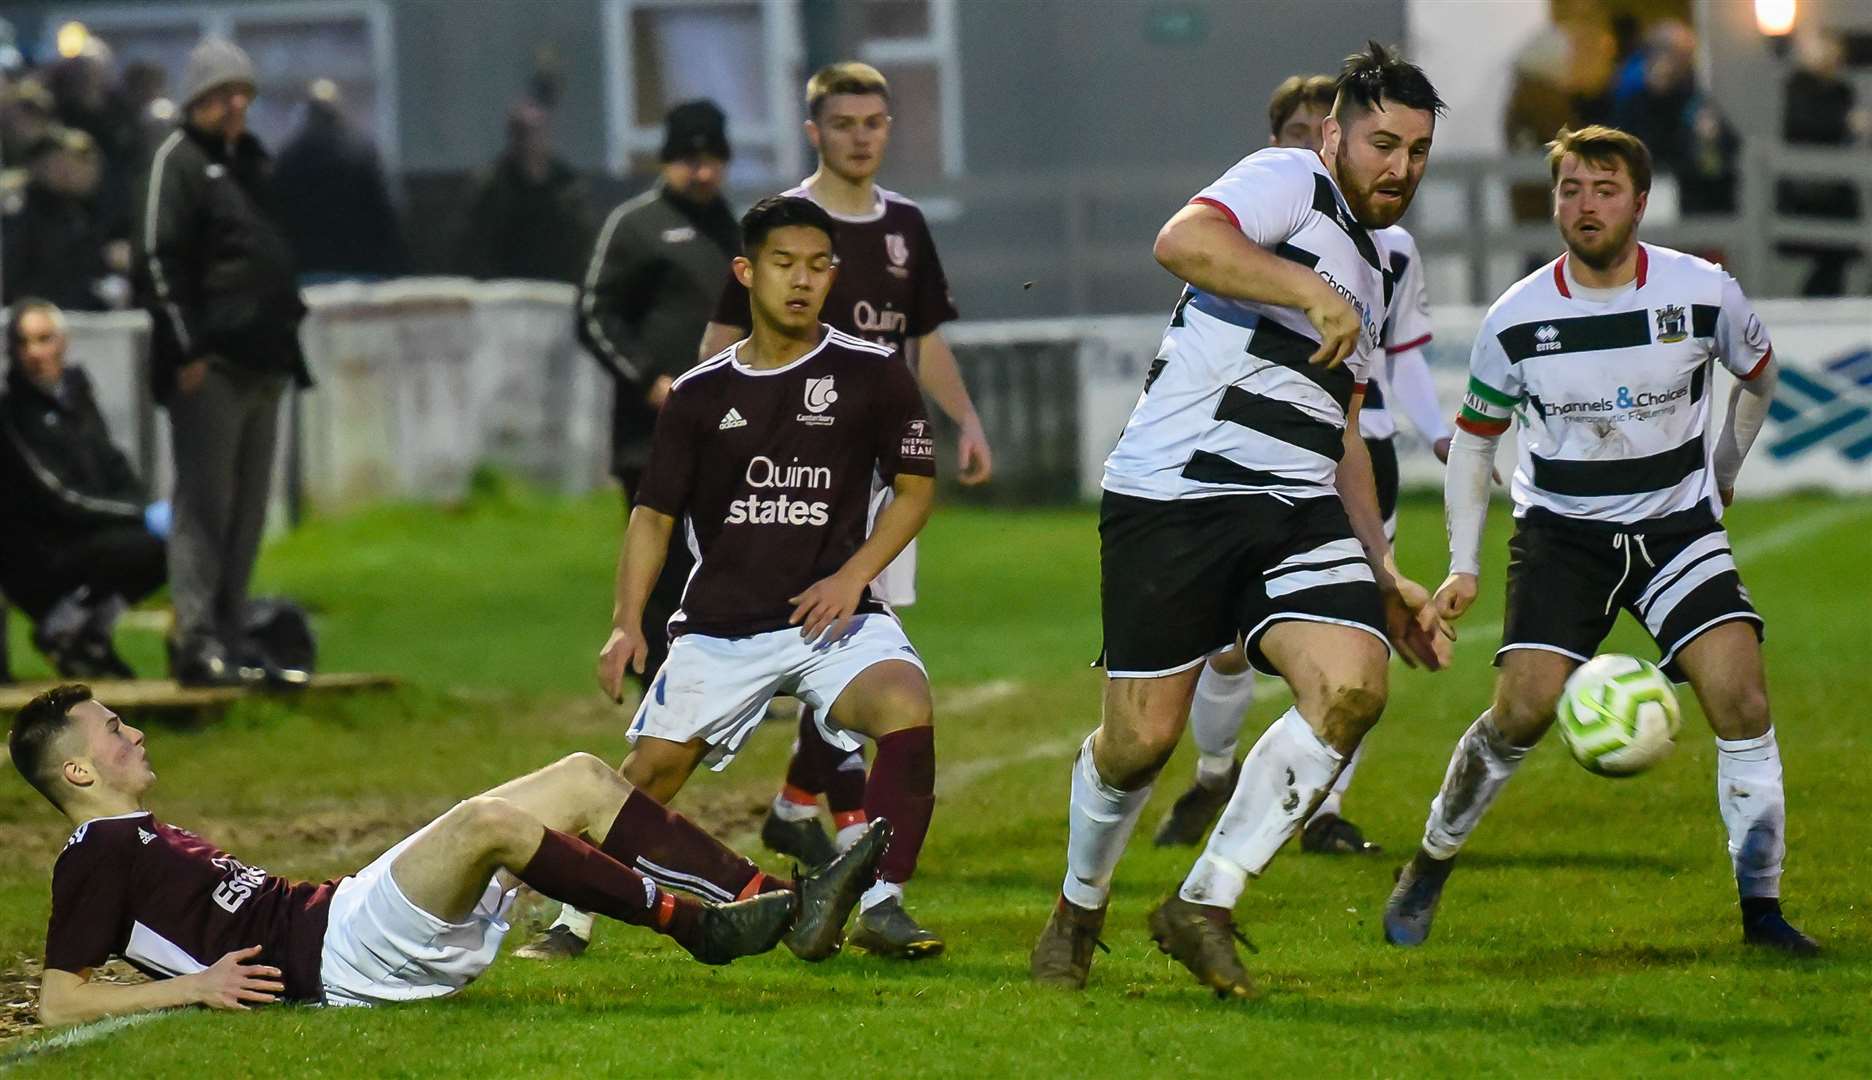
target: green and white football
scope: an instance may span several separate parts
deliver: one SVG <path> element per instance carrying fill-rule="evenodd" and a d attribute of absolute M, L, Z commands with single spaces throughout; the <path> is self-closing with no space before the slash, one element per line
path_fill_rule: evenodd
<path fill-rule="evenodd" d="M 1655 664 L 1631 656 L 1605 653 L 1580 666 L 1567 681 L 1556 711 L 1560 734 L 1577 761 L 1591 772 L 1611 776 L 1628 776 L 1647 770 L 1670 753 L 1682 718 L 1672 683 Z"/>

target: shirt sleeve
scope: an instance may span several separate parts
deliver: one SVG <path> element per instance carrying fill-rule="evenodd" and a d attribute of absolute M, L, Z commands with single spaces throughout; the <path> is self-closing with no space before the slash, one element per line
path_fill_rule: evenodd
<path fill-rule="evenodd" d="M 1715 347 L 1724 366 L 1739 378 L 1746 380 L 1756 377 L 1765 367 L 1772 354 L 1772 343 L 1765 327 L 1733 277 L 1724 275 L 1722 298 L 1715 325 Z"/>
<path fill-rule="evenodd" d="M 738 280 L 731 269 L 726 275 L 722 291 L 711 319 L 712 322 L 745 330 L 752 327 L 749 292 Z"/>
<path fill-rule="evenodd" d="M 1511 426 L 1514 410 L 1526 394 L 1520 370 L 1511 363 L 1489 321 L 1485 321 L 1473 347 L 1470 363 L 1470 376 L 1457 422 L 1461 429 L 1480 436 L 1499 436 Z"/>
<path fill-rule="evenodd" d="M 910 338 L 921 337 L 935 330 L 944 323 L 958 319 L 959 315 L 931 233 L 925 220 L 918 216 L 918 245 L 917 280 L 912 310 L 907 321 L 906 336 Z"/>
<path fill-rule="evenodd" d="M 107 837 L 94 834 L 69 845 L 53 867 L 52 902 L 46 942 L 45 967 L 76 974 L 101 965 L 120 947 L 121 929 L 125 920 L 127 883 L 122 874 L 130 860 L 130 853 L 112 850 Z"/>
<path fill-rule="evenodd" d="M 1432 326 L 1422 261 L 1414 246 L 1403 252 L 1404 264 L 1400 275 L 1394 285 L 1391 303 L 1383 329 L 1383 344 L 1388 353 L 1394 354 L 1421 347 L 1432 339 Z"/>
<path fill-rule="evenodd" d="M 1222 210 L 1249 239 L 1265 247 L 1274 247 L 1288 240 L 1304 224 L 1305 216 L 1312 205 L 1315 184 L 1313 172 L 1292 156 L 1262 152 L 1246 157 L 1190 200 Z"/>
<path fill-rule="evenodd" d="M 673 387 L 658 415 L 654 431 L 651 454 L 634 503 L 680 520 L 688 508 L 699 460 L 700 449 L 695 420 L 697 413 L 694 386 Z"/>
<path fill-rule="evenodd" d="M 907 365 L 900 356 L 894 355 L 883 362 L 887 369 L 882 385 L 876 412 L 876 455 L 879 473 L 887 483 L 900 475 L 933 477 L 936 473 L 933 432 L 928 420 L 921 393 Z"/>

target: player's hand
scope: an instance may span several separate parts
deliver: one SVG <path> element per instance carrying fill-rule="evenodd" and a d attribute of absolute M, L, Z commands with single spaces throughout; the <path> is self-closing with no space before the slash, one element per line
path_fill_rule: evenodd
<path fill-rule="evenodd" d="M 975 486 L 987 483 L 992 476 L 993 466 L 992 453 L 979 418 L 971 416 L 960 428 L 958 442 L 958 481 L 965 486 Z"/>
<path fill-rule="evenodd" d="M 262 947 L 257 945 L 226 953 L 214 965 L 192 976 L 197 1003 L 218 1010 L 248 1010 L 251 1003 L 272 1003 L 285 991 L 280 968 L 246 962 L 261 954 Z"/>
<path fill-rule="evenodd" d="M 628 627 L 614 627 L 599 655 L 597 666 L 597 677 L 602 690 L 612 701 L 622 704 L 623 685 L 627 669 L 643 675 L 648 654 L 648 646 L 640 625 Z"/>
<path fill-rule="evenodd" d="M 1454 638 L 1454 632 L 1435 612 L 1428 589 L 1408 578 L 1396 573 L 1390 587 L 1382 590 L 1387 622 L 1387 633 L 1399 655 L 1409 667 L 1423 666 L 1435 672 L 1447 667 L 1451 658 L 1450 643 Z"/>
<path fill-rule="evenodd" d="M 667 375 L 658 375 L 645 390 L 645 401 L 651 408 L 660 410 L 666 402 L 673 384 L 673 378 Z"/>
<path fill-rule="evenodd" d="M 1734 496 L 1734 487 L 1719 488 L 1719 494 L 1722 505 L 1726 508 L 1732 504 Z"/>
<path fill-rule="evenodd" d="M 1441 463 L 1447 464 L 1452 440 L 1448 435 L 1434 441 L 1432 445 L 1433 453 Z"/>
<path fill-rule="evenodd" d="M 1360 320 L 1354 308 L 1338 293 L 1321 281 L 1316 299 L 1302 310 L 1321 337 L 1320 347 L 1309 358 L 1310 363 L 1330 368 L 1338 365 L 1355 352 L 1361 330 Z"/>
<path fill-rule="evenodd" d="M 853 581 L 842 571 L 818 581 L 788 601 L 796 605 L 789 619 L 789 624 L 800 625 L 802 639 L 816 642 L 825 634 L 828 641 L 834 641 L 843 636 L 864 593 L 866 581 Z"/>
<path fill-rule="evenodd" d="M 184 364 L 177 370 L 176 381 L 178 390 L 185 395 L 193 395 L 205 381 L 212 357 L 204 356 Z"/>
<path fill-rule="evenodd" d="M 1478 594 L 1477 575 L 1465 573 L 1450 573 L 1432 600 L 1434 615 L 1447 623 L 1452 623 L 1462 618 L 1473 604 Z"/>

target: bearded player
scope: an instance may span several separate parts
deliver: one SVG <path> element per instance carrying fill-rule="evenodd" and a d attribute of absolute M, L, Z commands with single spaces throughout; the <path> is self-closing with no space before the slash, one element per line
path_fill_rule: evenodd
<path fill-rule="evenodd" d="M 1765 687 L 1760 619 L 1743 585 L 1721 520 L 1742 462 L 1768 412 L 1777 376 L 1770 338 L 1735 280 L 1717 264 L 1637 239 L 1652 178 L 1650 154 L 1641 140 L 1618 129 L 1596 126 L 1561 133 L 1549 146 L 1555 220 L 1567 249 L 1558 259 L 1510 287 L 1486 314 L 1472 352 L 1470 377 L 1445 485 L 1451 567 L 1430 614 L 1459 619 L 1476 599 L 1489 473 L 1497 442 L 1519 416 L 1522 431 L 1511 491 L 1516 527 L 1509 544 L 1506 615 L 1493 702 L 1459 740 L 1425 826 L 1421 848 L 1404 868 L 1384 913 L 1385 938 L 1409 947 L 1426 940 L 1456 855 L 1527 754 L 1551 726 L 1567 676 L 1593 656 L 1623 608 L 1640 621 L 1659 646 L 1664 673 L 1692 685 L 1716 736 L 1718 804 L 1738 889 L 1744 942 L 1802 956 L 1820 946 L 1785 920 L 1779 902 L 1785 834 L 1782 766 Z M 1715 361 L 1736 377 L 1724 426 L 1712 444 L 1707 435 Z"/>
<path fill-rule="evenodd" d="M 1396 541 L 1399 476 L 1393 406 L 1405 412 L 1441 462 L 1447 459 L 1451 433 L 1437 400 L 1423 348 L 1432 339 L 1422 261 L 1413 238 L 1401 225 L 1375 230 L 1392 283 L 1383 329 L 1383 355 L 1375 362 L 1359 412 L 1359 428 L 1372 462 L 1377 497 L 1388 540 Z M 1188 723 L 1198 751 L 1194 780 L 1166 814 L 1153 840 L 1159 847 L 1199 844 L 1232 791 L 1240 769 L 1236 757 L 1239 733 L 1253 699 L 1256 676 L 1239 648 L 1231 647 L 1210 658 L 1196 685 Z M 1269 101 L 1270 145 L 1319 151 L 1323 143 L 1322 128 L 1336 97 L 1336 80 L 1325 75 L 1295 76 L 1282 81 Z M 1321 854 L 1377 854 L 1381 849 L 1341 813 L 1343 799 L 1363 755 L 1362 743 L 1300 833 L 1301 850 Z"/>
<path fill-rule="evenodd" d="M 323 883 L 290 881 L 249 865 L 152 814 L 144 801 L 155 780 L 144 736 L 78 684 L 41 693 L 18 713 L 7 743 L 14 768 L 76 827 L 54 867 L 39 1015 L 50 1026 L 185 1005 L 238 1010 L 279 1000 L 336 1005 L 373 1005 L 448 996 L 494 963 L 518 884 L 670 937 L 703 963 L 719 964 L 770 949 L 783 938 L 810 960 L 836 952 L 838 933 L 889 834 L 882 826 L 823 876 L 792 885 L 768 878 L 685 819 L 664 809 L 589 754 L 578 754 L 462 802 L 354 874 Z M 691 872 L 727 873 L 739 863 L 745 899 L 721 904 L 676 894 L 630 867 L 650 860 Z M 94 971 L 117 955 L 157 981 L 136 986 L 95 981 Z"/>
<path fill-rule="evenodd" d="M 1077 755 L 1072 772 L 1066 876 L 1058 902 L 1032 953 L 1031 976 L 1042 984 L 1081 989 L 1103 924 L 1113 870 L 1162 765 L 1181 736 L 1205 658 L 1237 642 L 1256 669 L 1287 679 L 1296 701 L 1255 743 L 1204 853 L 1177 892 L 1150 913 L 1149 930 L 1160 947 L 1221 996 L 1250 996 L 1254 987 L 1236 952 L 1232 909 L 1243 890 L 1314 810 L 1385 705 L 1390 642 L 1434 668 L 1447 658 L 1446 626 L 1415 621 L 1428 593 L 1400 575 L 1392 561 L 1356 416 L 1381 343 L 1386 281 L 1374 229 L 1393 224 L 1406 210 L 1425 169 L 1441 100 L 1421 71 L 1374 42 L 1345 63 L 1321 152 L 1271 147 L 1246 157 L 1171 218 L 1156 238 L 1157 260 L 1187 284 L 1131 418 L 1106 464 L 1100 526 L 1106 681 L 1103 721 Z"/>

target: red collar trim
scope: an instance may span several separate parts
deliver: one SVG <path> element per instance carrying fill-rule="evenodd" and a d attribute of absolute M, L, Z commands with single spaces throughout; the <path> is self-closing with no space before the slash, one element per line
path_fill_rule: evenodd
<path fill-rule="evenodd" d="M 1562 297 L 1573 298 L 1566 280 L 1565 269 L 1568 255 L 1564 252 L 1555 263 L 1553 272 L 1556 288 Z M 1648 273 L 1648 254 L 1645 246 L 1641 242 L 1637 247 L 1637 256 L 1635 288 L 1642 289 L 1646 284 Z"/>

